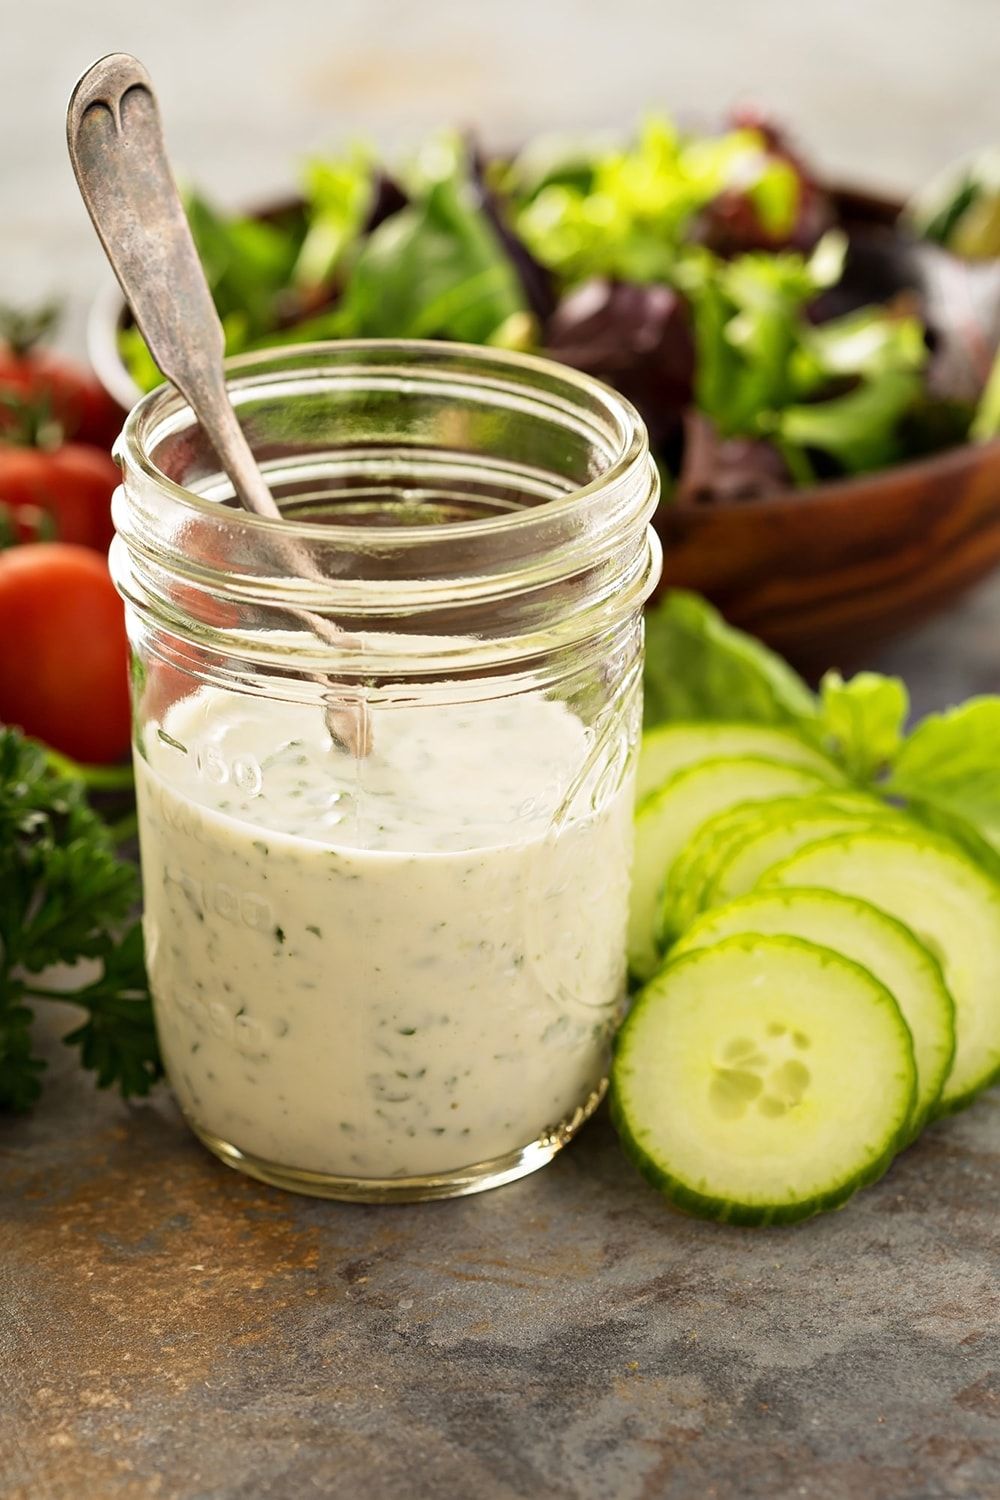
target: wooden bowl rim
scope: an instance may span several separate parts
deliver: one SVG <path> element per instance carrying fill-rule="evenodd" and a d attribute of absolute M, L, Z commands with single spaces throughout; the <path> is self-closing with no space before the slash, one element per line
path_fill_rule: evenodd
<path fill-rule="evenodd" d="M 689 504 L 672 507 L 672 514 L 687 518 L 708 517 L 714 513 L 751 510 L 778 514 L 797 509 L 805 503 L 814 507 L 821 502 L 847 504 L 864 492 L 891 483 L 904 483 L 924 480 L 936 484 L 967 469 L 973 461 L 982 457 L 990 467 L 995 463 L 1000 467 L 1000 437 L 979 443 L 968 441 L 926 456 L 855 475 L 839 477 L 806 487 L 780 491 L 746 500 L 722 500 L 703 504 Z"/>

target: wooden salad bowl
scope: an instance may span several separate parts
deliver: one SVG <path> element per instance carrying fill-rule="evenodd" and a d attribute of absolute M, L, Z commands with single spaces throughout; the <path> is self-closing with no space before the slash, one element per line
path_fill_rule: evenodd
<path fill-rule="evenodd" d="M 664 571 L 660 588 L 683 587 L 705 594 L 731 623 L 763 639 L 815 682 L 827 668 L 854 669 L 870 661 L 878 647 L 935 616 L 1000 564 L 1000 440 L 982 444 L 970 443 L 886 469 L 759 498 L 700 507 L 661 507 L 656 522 L 664 547 Z M 832 191 L 844 222 L 891 227 L 900 213 L 899 201 L 841 184 Z"/>
<path fill-rule="evenodd" d="M 664 569 L 659 591 L 672 586 L 694 590 L 709 598 L 731 623 L 758 636 L 814 681 L 828 668 L 852 669 L 865 664 L 880 645 L 931 618 L 1000 564 L 1000 439 L 980 445 L 968 444 L 887 469 L 752 500 L 718 501 L 708 506 L 663 504 L 654 520 L 664 546 Z M 96 374 L 110 394 L 127 410 L 140 394 L 118 353 L 117 334 L 129 316 L 117 287 L 109 286 L 93 305 L 88 327 L 88 350 Z M 834 191 L 846 220 L 891 224 L 900 210 L 897 202 L 849 187 Z M 274 218 L 297 206 L 291 198 L 259 210 L 260 218 Z"/>
<path fill-rule="evenodd" d="M 829 667 L 854 668 L 868 660 L 876 647 L 932 617 L 1000 563 L 1000 440 L 981 445 L 967 445 L 889 469 L 756 500 L 685 508 L 662 507 L 656 521 L 664 546 L 663 586 L 694 589 L 712 599 L 729 621 L 772 645 L 808 676 L 816 678 Z"/>

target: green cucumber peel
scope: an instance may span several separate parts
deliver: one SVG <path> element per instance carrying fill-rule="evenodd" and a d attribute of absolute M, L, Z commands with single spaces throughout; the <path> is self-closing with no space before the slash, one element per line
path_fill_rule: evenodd
<path fill-rule="evenodd" d="M 676 1208 L 717 1221 L 749 1225 L 792 1223 L 842 1204 L 856 1191 L 880 1177 L 909 1137 L 916 1073 L 911 1035 L 889 990 L 861 966 L 827 948 L 793 937 L 743 934 L 670 960 L 640 995 L 617 1038 L 611 1082 L 611 1115 L 625 1150 L 643 1174 Z"/>

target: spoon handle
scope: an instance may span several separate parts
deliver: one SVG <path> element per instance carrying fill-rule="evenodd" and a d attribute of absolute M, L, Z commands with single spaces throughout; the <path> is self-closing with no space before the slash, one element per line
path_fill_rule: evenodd
<path fill-rule="evenodd" d="M 259 515 L 281 520 L 281 512 L 264 480 L 229 399 L 223 367 L 224 335 L 167 158 L 157 102 L 147 70 L 133 56 L 117 52 L 98 61 L 78 80 L 67 109 L 67 137 L 70 157 L 84 203 L 138 326 L 161 371 L 178 388 L 196 414 L 244 508 Z M 327 722 L 334 739 L 357 755 L 367 755 L 373 746 L 367 705 L 347 689 L 317 677 L 327 688 Z M 322 572 L 294 540 L 274 540 L 274 548 L 291 574 L 322 580 Z M 291 609 L 320 638 L 343 649 L 358 644 L 331 621 L 302 609 Z"/>
<path fill-rule="evenodd" d="M 140 330 L 164 375 L 180 390 L 197 414 L 244 506 L 259 515 L 280 519 L 280 511 L 261 475 L 229 399 L 223 375 L 224 335 L 167 158 L 157 101 L 147 70 L 132 56 L 116 52 L 95 63 L 76 84 L 67 111 L 67 135 L 70 157 L 81 193 L 97 233 Z"/>

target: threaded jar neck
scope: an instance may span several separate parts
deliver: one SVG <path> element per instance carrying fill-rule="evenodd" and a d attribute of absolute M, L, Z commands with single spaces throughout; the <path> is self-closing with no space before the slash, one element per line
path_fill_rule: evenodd
<path fill-rule="evenodd" d="M 115 451 L 124 477 L 113 507 L 118 536 L 112 553 L 116 582 L 134 611 L 176 639 L 279 670 L 326 670 L 345 676 L 487 668 L 608 632 L 637 609 L 655 583 L 660 555 L 648 524 L 658 498 L 658 481 L 641 421 L 627 401 L 594 380 L 548 361 L 476 347 L 418 341 L 360 341 L 267 351 L 228 362 L 227 381 L 241 424 L 283 514 L 281 522 L 242 511 L 187 402 L 172 387 L 160 387 L 133 409 Z M 305 610 L 343 628 L 342 647 L 310 633 L 292 611 Z M 289 571 L 289 542 L 309 562 L 308 577 Z"/>

